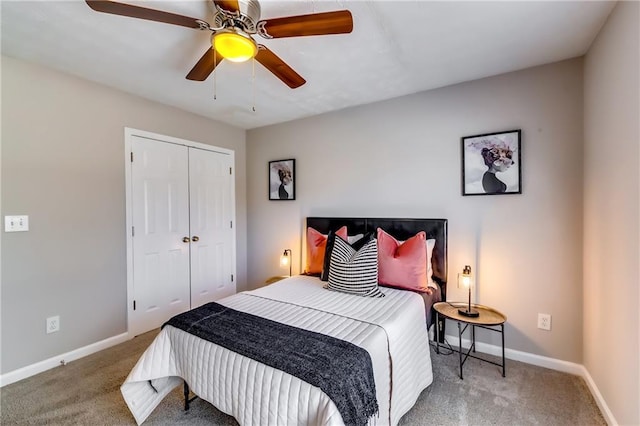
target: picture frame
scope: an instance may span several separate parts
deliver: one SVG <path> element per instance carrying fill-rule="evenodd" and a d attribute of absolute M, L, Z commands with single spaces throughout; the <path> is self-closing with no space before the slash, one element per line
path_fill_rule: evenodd
<path fill-rule="evenodd" d="M 296 199 L 295 186 L 295 159 L 287 159 L 283 160 L 279 160 L 269 161 L 268 165 L 269 199 L 275 201 L 291 201 Z"/>
<path fill-rule="evenodd" d="M 521 129 L 512 130 L 461 137 L 461 152 L 462 196 L 485 195 L 499 195 L 522 194 L 521 149 Z"/>

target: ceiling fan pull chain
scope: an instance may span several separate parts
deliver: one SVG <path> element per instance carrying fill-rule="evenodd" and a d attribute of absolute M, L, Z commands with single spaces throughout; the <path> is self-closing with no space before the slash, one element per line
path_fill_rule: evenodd
<path fill-rule="evenodd" d="M 252 60 L 252 88 L 253 100 L 252 111 L 256 113 L 255 103 L 256 105 L 255 99 L 256 101 L 255 79 L 255 61 L 256 63 L 255 56 Z"/>
<path fill-rule="evenodd" d="M 214 100 L 218 99 L 217 98 L 217 86 L 216 81 L 217 83 L 217 79 L 216 77 L 217 73 L 214 67 L 213 76 L 213 88 Z M 214 48 L 214 64 L 217 64 L 217 52 Z"/>

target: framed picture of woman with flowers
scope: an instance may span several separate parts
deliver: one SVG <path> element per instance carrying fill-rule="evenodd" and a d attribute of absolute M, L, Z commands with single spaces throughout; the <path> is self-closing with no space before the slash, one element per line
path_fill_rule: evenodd
<path fill-rule="evenodd" d="M 521 167 L 521 129 L 508 131 L 470 136 L 461 137 L 462 165 L 462 195 L 491 195 L 522 194 Z"/>
<path fill-rule="evenodd" d="M 289 159 L 285 160 L 269 161 L 269 170 L 268 174 L 269 178 L 269 200 L 295 200 L 295 159 Z"/>

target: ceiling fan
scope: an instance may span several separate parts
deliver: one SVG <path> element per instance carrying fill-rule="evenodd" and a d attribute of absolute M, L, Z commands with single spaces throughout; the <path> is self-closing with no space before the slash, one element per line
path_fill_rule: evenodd
<path fill-rule="evenodd" d="M 351 11 L 345 10 L 260 20 L 261 9 L 258 0 L 208 0 L 214 12 L 213 26 L 203 20 L 167 12 L 109 0 L 85 0 L 89 7 L 95 11 L 182 26 L 211 32 L 211 46 L 186 76 L 188 80 L 205 81 L 220 62 L 224 59 L 234 62 L 241 62 L 254 58 L 283 82 L 291 88 L 301 87 L 306 81 L 302 77 L 274 53 L 262 44 L 258 44 L 252 36 L 257 34 L 267 39 L 304 36 L 351 33 L 353 26 Z"/>

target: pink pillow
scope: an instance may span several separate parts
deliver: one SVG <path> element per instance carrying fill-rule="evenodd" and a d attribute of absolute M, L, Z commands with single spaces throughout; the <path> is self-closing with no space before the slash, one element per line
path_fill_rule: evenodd
<path fill-rule="evenodd" d="M 308 227 L 307 232 L 307 246 L 306 273 L 309 274 L 321 274 L 323 268 L 325 251 L 327 242 L 327 235 L 321 233 L 313 228 Z M 335 234 L 347 241 L 347 227 L 343 225 Z"/>
<path fill-rule="evenodd" d="M 378 251 L 378 276 L 380 284 L 397 288 L 424 292 L 428 291 L 428 286 L 426 256 L 426 234 L 423 230 L 402 243 L 397 240 L 380 228 L 377 229 Z"/>

